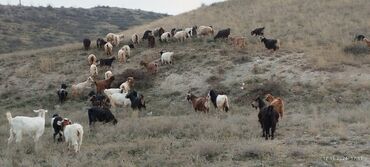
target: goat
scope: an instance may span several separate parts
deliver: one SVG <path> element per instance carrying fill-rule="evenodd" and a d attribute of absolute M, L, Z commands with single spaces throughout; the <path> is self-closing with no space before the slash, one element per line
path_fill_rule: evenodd
<path fill-rule="evenodd" d="M 127 95 L 127 93 L 123 92 L 123 90 L 119 91 L 121 92 L 111 94 L 105 91 L 107 90 L 104 90 L 104 92 L 108 97 L 110 102 L 110 103 L 112 107 L 113 108 L 117 108 L 115 107 L 120 106 L 127 107 L 132 105 L 132 103 L 130 99 L 126 97 Z"/>
<path fill-rule="evenodd" d="M 180 29 L 175 28 L 171 29 L 171 36 L 174 36 L 176 32 L 181 31 L 183 30 L 181 29 Z"/>
<path fill-rule="evenodd" d="M 208 97 L 198 97 L 194 95 L 189 91 L 187 95 L 187 99 L 189 102 L 190 100 L 195 111 L 202 111 L 206 113 L 210 112 L 209 111 L 209 108 Z"/>
<path fill-rule="evenodd" d="M 86 89 L 91 89 L 92 86 L 94 81 L 92 77 L 90 77 L 84 82 L 73 85 L 72 86 L 72 96 L 75 97 L 81 94 L 82 91 Z"/>
<path fill-rule="evenodd" d="M 228 112 L 229 108 L 230 108 L 228 98 L 227 96 L 222 94 L 218 94 L 215 90 L 210 90 L 208 94 L 209 98 L 210 98 L 212 103 L 213 103 L 214 107 L 220 109 L 222 111 Z"/>
<path fill-rule="evenodd" d="M 148 62 L 142 60 L 141 62 L 140 60 L 140 65 L 144 66 L 147 70 L 149 73 L 154 74 L 158 72 L 158 64 L 153 62 L 148 63 Z"/>
<path fill-rule="evenodd" d="M 94 90 L 93 92 L 92 90 L 89 94 L 89 101 L 91 101 L 92 106 L 104 108 L 102 107 L 109 107 L 109 103 L 107 97 L 101 94 L 95 94 Z"/>
<path fill-rule="evenodd" d="M 104 45 L 108 42 L 103 39 L 99 38 L 98 38 L 96 42 L 97 46 L 97 48 L 103 48 L 104 46 Z"/>
<path fill-rule="evenodd" d="M 284 103 L 282 99 L 278 97 L 275 97 L 270 94 L 267 94 L 265 100 L 269 102 L 272 107 L 273 105 L 274 109 L 274 110 L 278 112 L 281 119 L 283 117 L 284 109 Z"/>
<path fill-rule="evenodd" d="M 173 64 L 173 58 L 174 52 L 164 52 L 162 51 L 160 52 L 161 56 L 161 64 Z"/>
<path fill-rule="evenodd" d="M 262 28 L 257 28 L 251 31 L 251 35 L 254 36 L 264 36 L 264 31 L 265 27 L 260 27 Z"/>
<path fill-rule="evenodd" d="M 38 143 L 37 142 L 44 132 L 45 124 L 45 113 L 49 111 L 44 109 L 41 109 L 37 110 L 33 110 L 36 114 L 37 112 L 39 116 L 35 117 L 17 116 L 13 118 L 10 112 L 7 112 L 6 115 L 7 118 L 10 126 L 10 131 L 9 129 L 10 136 L 8 139 L 8 144 L 10 144 L 14 140 L 14 136 L 16 137 L 15 142 L 17 143 L 21 142 L 23 133 L 26 133 L 33 137 L 35 143 Z"/>
<path fill-rule="evenodd" d="M 161 37 L 161 36 L 165 31 L 162 27 L 158 27 L 160 28 L 156 28 L 153 32 L 153 35 L 156 37 Z"/>
<path fill-rule="evenodd" d="M 261 38 L 261 42 L 263 42 L 266 48 L 266 49 L 275 51 L 279 49 L 280 47 L 280 40 L 278 39 L 268 39 L 262 36 Z"/>
<path fill-rule="evenodd" d="M 110 42 L 107 42 L 104 46 L 104 48 L 106 55 L 111 56 L 112 56 L 113 46 Z"/>
<path fill-rule="evenodd" d="M 147 109 L 146 108 L 144 97 L 142 94 L 139 94 L 135 91 L 133 91 L 129 93 L 126 96 L 126 98 L 130 99 L 131 103 L 131 107 L 133 110 L 137 109 L 141 110 L 141 108 Z"/>
<path fill-rule="evenodd" d="M 139 38 L 137 34 L 136 33 L 132 35 L 131 40 L 133 43 L 134 44 L 139 44 Z"/>
<path fill-rule="evenodd" d="M 96 92 L 99 93 L 103 93 L 101 92 L 105 89 L 109 89 L 112 82 L 114 81 L 115 77 L 113 76 L 108 79 L 106 80 L 99 80 L 94 82 L 96 86 Z"/>
<path fill-rule="evenodd" d="M 114 125 L 117 124 L 117 120 L 116 119 L 109 109 L 107 108 L 91 107 L 93 108 L 88 109 L 89 126 L 96 122 L 103 122 L 105 123 L 112 122 Z"/>
<path fill-rule="evenodd" d="M 59 98 L 59 100 L 61 104 L 65 101 L 66 101 L 66 100 L 68 93 L 66 89 L 67 87 L 67 85 L 63 83 L 62 85 L 61 83 L 61 88 L 57 90 L 57 94 Z"/>
<path fill-rule="evenodd" d="M 274 138 L 274 134 L 276 129 L 276 125 L 278 121 L 279 115 L 274 109 L 274 107 L 270 105 L 267 105 L 261 97 L 257 97 L 251 104 L 253 108 L 259 109 L 258 118 L 259 121 L 261 125 L 262 131 L 262 137 L 265 137 L 266 141 L 267 140 L 269 139 L 267 138 L 271 136 L 272 141 Z"/>
<path fill-rule="evenodd" d="M 123 40 L 124 36 L 125 35 L 120 35 L 112 33 L 108 33 L 106 37 L 108 42 L 110 42 L 112 45 L 117 46 L 118 46 L 122 38 Z"/>
<path fill-rule="evenodd" d="M 97 59 L 95 55 L 94 54 L 90 54 L 88 57 L 88 61 L 89 65 L 96 64 Z"/>
<path fill-rule="evenodd" d="M 89 50 L 91 42 L 91 40 L 89 39 L 84 39 L 83 41 L 83 45 L 85 49 L 85 50 Z"/>
<path fill-rule="evenodd" d="M 212 36 L 214 35 L 214 31 L 212 27 L 210 26 L 200 26 L 198 29 L 197 35 L 200 36 L 207 36 L 212 35 Z"/>
<path fill-rule="evenodd" d="M 189 36 L 187 32 L 183 31 L 180 31 L 176 32 L 176 33 L 173 37 L 178 41 L 182 42 L 186 41 L 184 40 L 190 37 Z"/>
<path fill-rule="evenodd" d="M 152 31 L 150 30 L 146 30 L 143 35 L 142 40 L 144 40 L 148 39 L 149 35 L 152 35 Z"/>
<path fill-rule="evenodd" d="M 55 143 L 55 138 L 58 134 L 59 135 L 58 142 L 62 141 L 63 140 L 62 138 L 63 132 L 62 134 L 63 130 L 62 123 L 63 122 L 63 118 L 57 114 L 54 114 L 51 120 L 51 125 L 53 128 L 54 132 L 53 137 Z"/>
<path fill-rule="evenodd" d="M 97 64 L 91 64 L 90 67 L 90 77 L 95 78 L 93 79 L 97 78 L 98 74 L 98 69 L 96 65 Z"/>
<path fill-rule="evenodd" d="M 171 37 L 171 33 L 170 32 L 166 32 L 162 34 L 160 38 L 162 42 L 168 42 L 169 41 Z"/>
<path fill-rule="evenodd" d="M 126 93 L 127 93 L 131 90 L 129 89 L 132 89 L 134 85 L 134 78 L 132 77 L 128 77 L 126 81 L 125 82 L 121 84 L 119 88 L 121 89 Z"/>
<path fill-rule="evenodd" d="M 113 61 L 117 58 L 114 57 L 110 57 L 112 58 L 104 59 L 99 59 L 98 63 L 100 67 L 101 66 L 105 66 L 112 67 L 112 65 Z"/>
<path fill-rule="evenodd" d="M 194 27 L 186 28 L 185 27 L 185 32 L 189 34 L 187 35 L 190 37 L 195 37 L 197 34 L 197 26 L 192 26 Z"/>
<path fill-rule="evenodd" d="M 231 29 L 229 28 L 225 29 L 219 31 L 214 38 L 214 40 L 218 39 L 219 38 L 223 38 L 224 39 L 229 37 Z"/>
<path fill-rule="evenodd" d="M 76 153 L 80 151 L 80 148 L 82 144 L 83 136 L 83 132 L 84 134 L 83 128 L 80 124 L 76 123 L 72 124 L 68 123 L 67 125 L 64 125 L 63 135 L 65 138 L 65 142 L 68 143 L 68 147 L 69 149 L 71 144 L 72 144 Z"/>
<path fill-rule="evenodd" d="M 104 77 L 105 75 L 104 79 L 108 79 L 113 76 L 113 73 L 110 71 L 106 71 Z"/>

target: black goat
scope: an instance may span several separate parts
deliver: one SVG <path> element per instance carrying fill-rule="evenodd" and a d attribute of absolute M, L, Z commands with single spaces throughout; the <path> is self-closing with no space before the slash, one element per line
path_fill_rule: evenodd
<path fill-rule="evenodd" d="M 63 132 L 62 134 L 63 129 L 62 124 L 63 120 L 64 119 L 57 114 L 54 114 L 51 120 L 51 124 L 54 130 L 53 138 L 55 143 L 55 137 L 59 134 L 58 142 L 60 142 L 64 139 L 62 139 Z"/>
<path fill-rule="evenodd" d="M 62 102 L 66 101 L 67 96 L 68 94 L 67 89 L 66 91 L 67 85 L 65 84 L 61 84 L 61 88 L 57 90 L 57 94 L 59 98 L 60 103 L 64 103 Z"/>
<path fill-rule="evenodd" d="M 268 39 L 264 37 L 261 37 L 261 42 L 263 42 L 265 46 L 268 50 L 272 50 L 275 51 L 279 49 L 280 47 L 280 41 L 277 39 Z"/>
<path fill-rule="evenodd" d="M 108 108 L 105 108 L 93 107 L 89 109 L 88 108 L 88 113 L 89 123 L 90 127 L 93 123 L 98 122 L 102 122 L 106 123 L 111 122 L 115 125 L 118 122 L 114 116 Z"/>
<path fill-rule="evenodd" d="M 135 91 L 133 91 L 129 93 L 126 96 L 126 98 L 129 98 L 131 102 L 131 108 L 135 110 L 136 109 L 142 110 L 140 109 L 142 108 L 146 109 L 144 98 L 144 96 L 142 95 L 137 95 L 139 94 Z"/>
<path fill-rule="evenodd" d="M 111 67 L 113 62 L 116 58 L 114 57 L 107 59 L 100 59 L 99 61 L 99 65 L 102 66 L 107 66 Z"/>
<path fill-rule="evenodd" d="M 271 139 L 272 141 L 274 138 L 274 134 L 276 129 L 276 125 L 278 121 L 279 116 L 278 112 L 274 110 L 273 106 L 269 105 L 268 106 L 260 96 L 253 101 L 252 106 L 253 107 L 257 109 L 258 108 L 259 109 L 258 118 L 259 121 L 261 125 L 262 131 L 262 137 L 265 137 L 266 141 L 271 135 Z"/>
<path fill-rule="evenodd" d="M 152 35 L 152 31 L 150 30 L 146 30 L 143 35 L 142 40 L 144 40 L 148 39 L 149 35 Z"/>
<path fill-rule="evenodd" d="M 214 38 L 214 40 L 218 39 L 219 38 L 223 38 L 224 39 L 229 37 L 231 29 L 229 28 L 225 29 L 219 31 Z"/>
<path fill-rule="evenodd" d="M 257 28 L 252 31 L 251 30 L 251 35 L 254 36 L 263 36 L 264 35 L 264 31 L 265 27 L 260 27 L 262 28 Z"/>
<path fill-rule="evenodd" d="M 86 38 L 86 39 L 83 40 L 83 45 L 85 49 L 85 50 L 89 50 L 91 42 L 91 40 Z"/>
<path fill-rule="evenodd" d="M 104 46 L 104 45 L 108 42 L 103 39 L 99 38 L 98 38 L 96 42 L 97 46 L 97 48 L 103 48 Z"/>

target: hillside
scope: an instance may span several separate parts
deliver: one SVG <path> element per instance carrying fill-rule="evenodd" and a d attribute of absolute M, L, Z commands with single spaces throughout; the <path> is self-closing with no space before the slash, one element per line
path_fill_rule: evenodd
<path fill-rule="evenodd" d="M 98 37 L 103 37 L 110 32 L 116 32 L 124 30 L 131 26 L 138 25 L 149 22 L 167 15 L 137 10 L 108 7 L 97 7 L 88 9 L 78 8 L 63 8 L 41 7 L 9 6 L 0 5 L 0 24 L 2 25 L 0 28 L 0 38 L 2 39 L 0 42 L 0 53 L 5 53 L 28 49 L 34 49 L 55 46 L 82 40 L 87 37 L 95 40 Z"/>
<path fill-rule="evenodd" d="M 194 25 L 214 25 L 216 30 L 226 27 L 232 27 L 232 35 L 243 35 L 248 39 L 247 47 L 243 49 L 232 48 L 226 41 L 214 41 L 210 39 L 189 39 L 185 42 L 156 43 L 156 48 L 150 49 L 145 41 L 132 50 L 131 56 L 126 64 L 113 63 L 112 71 L 116 77 L 113 88 L 124 81 L 123 75 L 127 69 L 144 70 L 139 64 L 140 60 L 155 61 L 159 59 L 159 52 L 164 49 L 175 52 L 173 65 L 160 65 L 158 74 L 154 75 L 144 74 L 136 83 L 135 90 L 145 95 L 147 109 L 137 113 L 129 109 L 123 108 L 112 110 L 119 122 L 116 126 L 98 123 L 92 128 L 88 127 L 87 109 L 91 106 L 86 98 L 76 99 L 69 98 L 65 104 L 60 105 L 57 100 L 56 91 L 62 83 L 72 84 L 85 81 L 89 74 L 87 56 L 92 53 L 99 58 L 107 58 L 102 50 L 94 48 L 85 52 L 80 45 L 70 45 L 4 54 L 0 56 L 0 111 L 11 111 L 13 115 L 33 116 L 32 109 L 44 108 L 49 110 L 48 118 L 57 113 L 83 125 L 85 130 L 84 141 L 81 148 L 81 152 L 76 155 L 52 141 L 52 129 L 47 121 L 45 132 L 41 139 L 39 147 L 35 149 L 31 138 L 26 135 L 18 146 L 7 147 L 5 143 L 9 135 L 9 126 L 5 117 L 0 117 L 0 137 L 4 142 L 0 146 L 0 166 L 258 166 L 369 166 L 370 148 L 368 128 L 370 128 L 370 74 L 370 59 L 369 50 L 364 43 L 353 42 L 353 35 L 359 33 L 369 35 L 369 21 L 360 17 L 368 15 L 366 8 L 370 2 L 363 0 L 331 0 L 325 1 L 283 0 L 273 1 L 231 0 L 195 10 L 181 15 L 168 17 L 140 26 L 136 26 L 120 33 L 130 36 L 133 32 L 141 34 L 144 30 L 162 26 L 167 29 L 174 27 L 188 27 Z M 278 123 L 275 140 L 264 140 L 261 136 L 261 131 L 257 116 L 258 111 L 251 107 L 252 100 L 266 92 L 285 99 L 285 115 Z M 226 113 L 219 112 L 212 106 L 208 114 L 193 111 L 192 106 L 185 98 L 188 90 L 197 95 L 205 96 L 210 88 L 227 93 L 230 100 L 230 112 Z M 257 38 L 249 35 L 249 30 L 259 26 L 266 26 L 265 36 L 280 38 L 283 42 L 282 48 L 273 54 L 267 51 Z M 103 78 L 104 73 L 108 68 L 99 67 L 99 79 Z M 121 45 L 129 43 L 126 37 Z M 119 47 L 112 52 L 116 55 Z M 313 17 L 317 13 L 319 18 Z M 244 89 L 240 88 L 245 83 Z"/>

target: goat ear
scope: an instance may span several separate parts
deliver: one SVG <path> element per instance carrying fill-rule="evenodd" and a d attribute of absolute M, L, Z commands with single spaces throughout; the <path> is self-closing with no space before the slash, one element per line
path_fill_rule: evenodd
<path fill-rule="evenodd" d="M 37 113 L 41 110 L 32 110 L 36 113 Z"/>

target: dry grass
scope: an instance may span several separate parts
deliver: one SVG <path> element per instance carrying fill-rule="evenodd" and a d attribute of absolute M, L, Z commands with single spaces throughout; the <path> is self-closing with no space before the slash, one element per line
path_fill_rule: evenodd
<path fill-rule="evenodd" d="M 39 61 L 39 65 L 40 71 L 45 73 L 52 72 L 54 69 L 55 64 L 53 59 L 49 57 L 41 57 Z"/>

